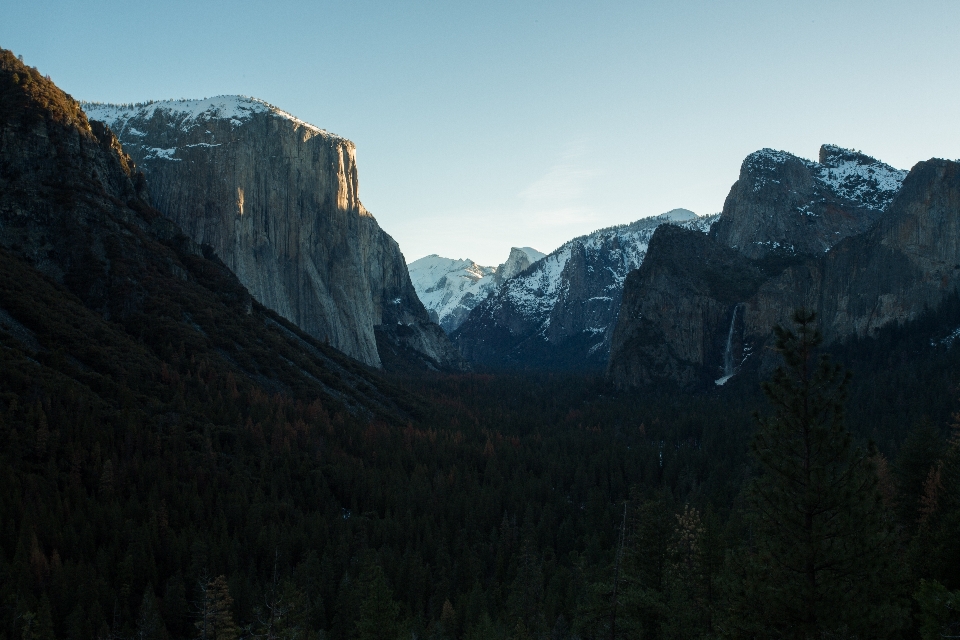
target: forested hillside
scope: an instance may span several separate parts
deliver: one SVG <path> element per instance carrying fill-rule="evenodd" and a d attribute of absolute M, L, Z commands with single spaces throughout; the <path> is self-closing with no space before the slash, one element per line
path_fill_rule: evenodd
<path fill-rule="evenodd" d="M 101 393 L 63 375 L 73 366 L 66 355 L 29 353 L 8 337 L 3 350 L 2 598 L 5 636 L 20 637 L 29 622 L 40 637 L 197 637 L 207 584 L 222 575 L 232 603 L 227 610 L 244 635 L 282 630 L 290 637 L 375 638 L 414 633 L 420 638 L 609 637 L 615 565 L 621 546 L 617 637 L 644 629 L 649 637 L 707 637 L 732 630 L 730 613 L 745 605 L 741 559 L 749 556 L 751 511 L 744 490 L 756 469 L 747 447 L 756 429 L 752 409 L 769 410 L 753 380 L 705 395 L 617 394 L 597 379 L 575 377 L 435 376 L 399 381 L 418 391 L 424 413 L 407 421 L 361 416 L 243 384 L 200 361 L 176 357 L 156 378 L 161 399 L 145 410 L 130 381 Z M 905 629 L 950 613 L 937 598 L 913 599 L 938 588 L 960 589 L 956 546 L 958 449 L 950 429 L 960 357 L 957 347 L 930 348 L 926 331 L 915 328 L 870 344 L 849 345 L 842 356 L 855 370 L 847 419 L 858 445 L 874 439 L 882 450 L 873 456 L 896 561 L 909 568 L 890 585 Z M 897 363 L 897 369 L 877 370 L 876 362 Z"/>

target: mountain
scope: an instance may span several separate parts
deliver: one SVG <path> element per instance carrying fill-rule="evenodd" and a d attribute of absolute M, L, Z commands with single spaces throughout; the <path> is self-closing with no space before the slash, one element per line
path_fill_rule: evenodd
<path fill-rule="evenodd" d="M 546 255 L 530 247 L 513 247 L 506 261 L 497 267 L 481 266 L 471 260 L 458 260 L 441 257 L 435 253 L 408 264 L 411 280 L 416 291 L 433 321 L 438 323 L 448 333 L 452 333 L 463 321 L 472 309 L 505 281 Z"/>
<path fill-rule="evenodd" d="M 460 357 L 439 328 L 433 326 L 410 281 L 405 261 L 396 242 L 384 232 L 358 199 L 359 182 L 353 142 L 308 124 L 261 100 L 239 96 L 222 96 L 203 100 L 156 101 L 132 105 L 82 104 L 90 119 L 106 123 L 147 178 L 150 202 L 198 243 L 209 245 L 258 301 L 280 314 L 314 337 L 373 367 L 383 364 L 378 344 L 416 353 L 426 366 L 459 369 Z"/>
<path fill-rule="evenodd" d="M 510 279 L 475 308 L 451 337 L 467 359 L 483 366 L 498 368 L 563 369 L 602 368 L 607 360 L 611 335 L 619 308 L 625 276 L 643 262 L 651 236 L 656 228 L 664 223 L 677 224 L 706 233 L 716 216 L 700 217 L 682 208 L 624 225 L 603 229 L 570 241 Z"/>
<path fill-rule="evenodd" d="M 624 298 L 613 339 L 608 372 L 617 385 L 628 387 L 664 380 L 686 384 L 724 383 L 747 361 L 765 371 L 771 366 L 770 336 L 774 324 L 789 325 L 792 310 L 801 306 L 818 312 L 820 326 L 828 343 L 872 336 L 884 327 L 901 325 L 934 310 L 958 293 L 960 274 L 960 163 L 934 159 L 917 164 L 906 176 L 874 225 L 858 235 L 847 236 L 825 252 L 804 255 L 769 252 L 756 259 L 753 245 L 724 246 L 719 233 L 707 237 L 677 229 L 661 229 L 653 236 L 645 264 L 626 280 Z M 725 207 L 728 228 L 745 227 L 735 216 L 750 214 L 746 208 Z M 847 212 L 838 208 L 833 214 L 841 218 Z M 802 240 L 814 247 L 810 237 Z"/>
<path fill-rule="evenodd" d="M 832 145 L 822 145 L 817 163 L 781 151 L 764 149 L 749 155 L 742 164 L 739 178 L 728 194 L 720 218 L 711 230 L 711 237 L 751 258 L 760 258 L 771 252 L 811 254 L 822 253 L 844 238 L 861 233 L 877 221 L 898 191 L 907 172 L 893 168 L 869 156 Z"/>
<path fill-rule="evenodd" d="M 187 428 L 205 402 L 222 405 L 205 394 L 275 394 L 368 415 L 405 416 L 405 411 L 390 386 L 366 367 L 308 335 L 256 301 L 208 247 L 198 245 L 145 201 L 145 178 L 108 128 L 87 118 L 77 102 L 8 51 L 0 50 L 0 340 L 5 361 L 2 388 L 41 388 L 48 382 L 63 398 L 107 415 L 125 405 L 130 420 L 146 425 L 175 422 Z"/>

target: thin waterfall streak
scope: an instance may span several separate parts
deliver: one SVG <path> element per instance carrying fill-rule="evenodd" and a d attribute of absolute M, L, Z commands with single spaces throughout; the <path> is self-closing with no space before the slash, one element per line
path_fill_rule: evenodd
<path fill-rule="evenodd" d="M 733 339 L 737 314 L 740 305 L 736 305 L 734 310 L 729 329 L 724 358 L 724 376 L 727 377 L 734 375 L 735 371 L 734 359 L 732 353 Z"/>

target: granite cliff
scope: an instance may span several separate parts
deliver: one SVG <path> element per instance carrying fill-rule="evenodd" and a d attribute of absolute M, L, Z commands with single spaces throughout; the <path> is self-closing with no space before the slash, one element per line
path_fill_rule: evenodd
<path fill-rule="evenodd" d="M 828 343 L 852 336 L 867 336 L 886 325 L 914 320 L 926 310 L 935 309 L 960 287 L 960 163 L 935 159 L 917 164 L 907 175 L 874 224 L 859 234 L 851 234 L 822 253 L 761 252 L 758 258 L 754 245 L 723 245 L 724 233 L 711 233 L 709 237 L 678 229 L 662 228 L 653 236 L 645 263 L 626 280 L 624 298 L 613 339 L 607 372 L 618 385 L 628 387 L 664 380 L 686 384 L 724 384 L 746 360 L 766 370 L 772 362 L 768 343 L 774 324 L 788 324 L 793 309 L 801 306 L 818 312 L 820 326 Z M 725 209 L 729 228 L 741 226 L 735 217 L 747 209 L 731 207 Z M 816 248 L 818 229 L 795 244 Z M 836 217 L 844 217 L 845 210 L 837 208 Z"/>
<path fill-rule="evenodd" d="M 607 360 L 610 342 L 622 295 L 624 278 L 644 261 L 648 243 L 656 228 L 665 223 L 685 225 L 704 233 L 716 217 L 701 218 L 686 210 L 678 209 L 659 216 L 601 230 L 572 240 L 511 278 L 475 308 L 451 337 L 468 360 L 486 367 L 536 369 L 602 369 Z"/>
<path fill-rule="evenodd" d="M 106 122 L 145 174 L 152 204 L 197 242 L 208 245 L 237 276 L 255 298 L 318 339 L 367 364 L 381 366 L 378 344 L 409 340 L 405 345 L 425 358 L 424 363 L 433 368 L 459 368 L 461 359 L 443 333 L 430 328 L 429 316 L 414 291 L 400 248 L 359 201 L 355 147 L 350 141 L 317 128 L 259 100 L 235 95 L 202 100 L 164 101 L 132 105 L 82 104 L 90 119 Z M 405 325 L 410 331 L 396 331 L 396 325 Z"/>

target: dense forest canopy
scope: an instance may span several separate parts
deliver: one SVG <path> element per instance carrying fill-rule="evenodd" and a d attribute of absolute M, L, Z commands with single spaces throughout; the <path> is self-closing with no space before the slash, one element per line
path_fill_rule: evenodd
<path fill-rule="evenodd" d="M 2 611 L 6 638 L 20 637 L 30 627 L 41 637 L 195 637 L 216 592 L 231 601 L 227 611 L 240 634 L 279 637 L 332 637 L 341 640 L 414 634 L 419 637 L 689 637 L 744 634 L 764 638 L 763 630 L 731 627 L 731 614 L 749 605 L 747 559 L 755 545 L 747 487 L 759 470 L 748 446 L 757 428 L 752 411 L 770 412 L 754 377 L 744 376 L 727 388 L 685 395 L 667 388 L 643 393 L 615 393 L 600 377 L 473 374 L 405 377 L 395 381 L 417 396 L 423 412 L 402 422 L 364 416 L 240 384 L 232 374 L 175 351 L 153 380 L 119 375 L 114 387 L 100 390 L 79 384 L 68 357 L 25 353 L 20 342 L 4 337 L 2 374 Z M 843 346 L 834 354 L 853 371 L 847 417 L 854 444 L 866 452 L 871 440 L 880 448 L 871 455 L 890 551 L 906 573 L 887 583 L 904 629 L 955 622 L 947 602 L 960 587 L 960 557 L 953 542 L 958 518 L 958 440 L 950 428 L 960 363 L 958 347 L 930 348 L 927 325 L 889 331 L 877 339 Z M 146 384 L 168 390 L 149 407 L 136 400 Z M 940 323 L 958 320 L 955 310 L 945 308 Z M 898 363 L 895 370 L 876 367 L 879 360 Z"/>

